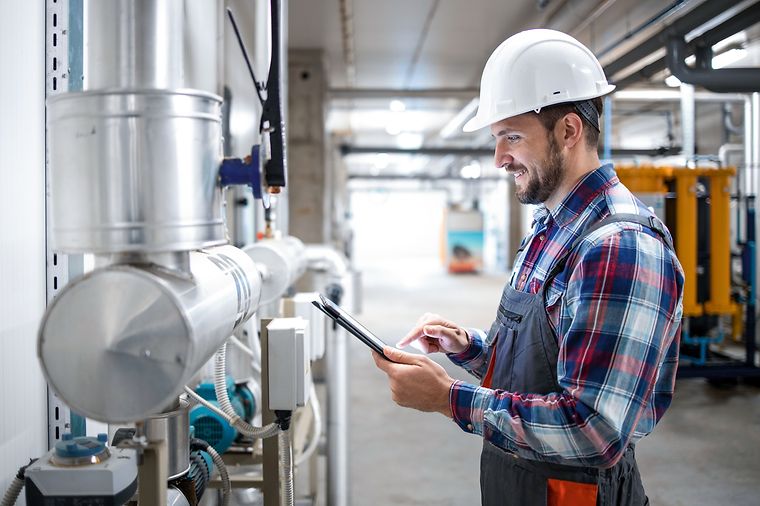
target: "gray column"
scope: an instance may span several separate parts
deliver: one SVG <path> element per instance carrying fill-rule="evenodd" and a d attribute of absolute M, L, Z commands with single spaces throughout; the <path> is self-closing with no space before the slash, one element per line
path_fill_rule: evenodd
<path fill-rule="evenodd" d="M 288 163 L 289 233 L 307 243 L 324 243 L 330 240 L 330 208 L 331 192 L 327 158 L 325 125 L 326 119 L 326 106 L 325 102 L 327 85 L 323 51 L 300 49 L 289 51 L 288 100 Z"/>

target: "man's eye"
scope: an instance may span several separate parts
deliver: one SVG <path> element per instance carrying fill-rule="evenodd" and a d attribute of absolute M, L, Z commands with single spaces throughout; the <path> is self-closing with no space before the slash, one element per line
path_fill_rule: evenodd
<path fill-rule="evenodd" d="M 520 138 L 520 136 L 516 135 L 508 135 L 510 136 L 506 136 L 506 139 L 509 141 L 507 142 L 513 143 L 517 142 Z"/>

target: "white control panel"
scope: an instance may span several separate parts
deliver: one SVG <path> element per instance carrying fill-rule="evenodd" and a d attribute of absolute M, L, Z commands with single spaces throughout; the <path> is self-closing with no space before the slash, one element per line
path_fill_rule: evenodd
<path fill-rule="evenodd" d="M 268 335 L 269 400 L 269 410 L 294 410 L 298 407 L 302 407 L 307 403 L 312 381 L 311 372 L 311 357 L 309 329 L 308 321 L 299 317 L 292 318 L 276 318 L 267 325 Z"/>
<path fill-rule="evenodd" d="M 311 361 L 320 360 L 324 355 L 325 351 L 326 319 L 325 315 L 311 303 L 319 300 L 319 294 L 316 292 L 303 292 L 297 294 L 292 298 L 283 299 L 283 314 L 287 317 L 300 317 L 310 322 L 309 323 L 311 342 Z"/>

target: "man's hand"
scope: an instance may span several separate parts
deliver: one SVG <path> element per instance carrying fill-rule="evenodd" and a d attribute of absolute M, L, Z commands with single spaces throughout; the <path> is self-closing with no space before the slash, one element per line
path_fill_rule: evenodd
<path fill-rule="evenodd" d="M 377 366 L 388 375 L 393 399 L 399 406 L 412 408 L 426 412 L 438 412 L 450 418 L 452 417 L 449 399 L 449 391 L 454 381 L 441 366 L 424 356 L 411 354 L 386 346 L 383 350 L 386 357 L 390 358 L 394 362 L 389 362 L 373 351 L 373 358 Z"/>
<path fill-rule="evenodd" d="M 415 327 L 401 340 L 396 345 L 397 348 L 402 348 L 416 341 L 420 346 L 422 352 L 429 353 L 437 352 L 454 353 L 460 353 L 466 349 L 469 344 L 469 337 L 466 331 L 457 325 L 435 314 L 425 313 L 420 319 Z"/>

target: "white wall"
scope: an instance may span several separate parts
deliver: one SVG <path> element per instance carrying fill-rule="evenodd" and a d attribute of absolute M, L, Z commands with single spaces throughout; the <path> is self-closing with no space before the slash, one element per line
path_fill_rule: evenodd
<path fill-rule="evenodd" d="M 45 305 L 44 165 L 45 77 L 44 73 L 45 37 L 45 6 L 43 1 L 0 1 L 0 456 L 0 494 L 4 492 L 19 467 L 47 450 L 47 407 L 46 386 L 36 358 L 36 333 Z"/>

